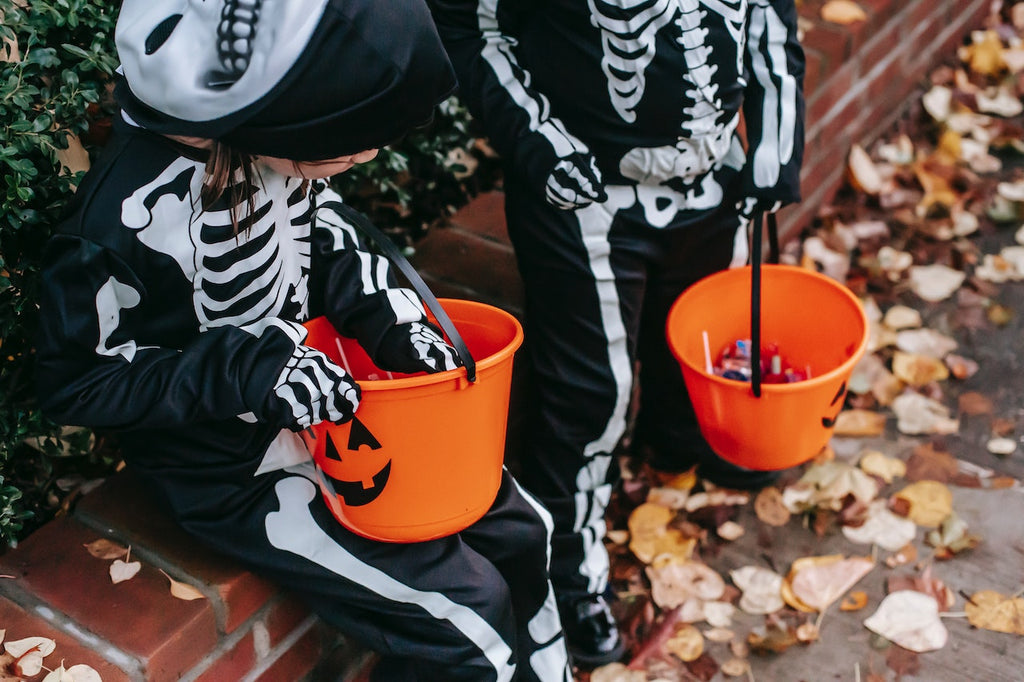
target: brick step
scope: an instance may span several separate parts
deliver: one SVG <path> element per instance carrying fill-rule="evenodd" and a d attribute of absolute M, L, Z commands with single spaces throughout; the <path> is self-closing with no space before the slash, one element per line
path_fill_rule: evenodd
<path fill-rule="evenodd" d="M 358 674 L 366 654 L 274 586 L 194 542 L 176 526 L 147 498 L 131 474 L 123 471 L 81 499 L 70 516 L 61 517 L 41 527 L 14 550 L 0 556 L 0 573 L 11 577 L 0 582 L 0 624 L 9 640 L 41 635 L 57 640 L 57 650 L 44 662 L 50 667 L 83 663 L 93 666 L 105 682 L 196 682 L 333 680 L 340 682 Z M 102 537 L 130 547 L 130 560 L 142 562 L 141 571 L 129 580 L 114 585 L 108 572 L 112 561 L 92 557 L 84 546 Z M 205 598 L 186 601 L 172 596 L 169 581 L 162 572 L 199 590 Z"/>

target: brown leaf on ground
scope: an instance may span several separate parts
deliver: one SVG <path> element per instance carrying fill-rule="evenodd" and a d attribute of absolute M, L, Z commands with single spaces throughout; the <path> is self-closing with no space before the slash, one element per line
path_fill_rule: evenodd
<path fill-rule="evenodd" d="M 886 592 L 891 593 L 906 590 L 916 591 L 930 596 L 936 601 L 940 612 L 948 611 L 955 603 L 955 596 L 952 590 L 940 579 L 931 577 L 931 567 L 929 564 L 920 575 L 895 575 L 889 576 L 886 582 Z"/>
<path fill-rule="evenodd" d="M 83 545 L 92 556 L 104 560 L 121 559 L 127 555 L 128 550 L 125 546 L 107 539 L 102 538 Z"/>
<path fill-rule="evenodd" d="M 905 477 L 910 482 L 925 480 L 944 482 L 949 482 L 959 473 L 959 466 L 957 461 L 949 452 L 939 449 L 932 443 L 926 443 L 916 447 L 907 462 Z"/>
<path fill-rule="evenodd" d="M 958 397 L 958 405 L 959 411 L 963 414 L 972 416 L 986 414 L 991 414 L 994 408 L 992 400 L 986 396 L 976 391 L 969 391 L 962 394 Z"/>
<path fill-rule="evenodd" d="M 780 654 L 799 642 L 795 628 L 783 623 L 771 621 L 764 625 L 754 627 L 748 635 L 747 642 L 753 652 L 761 654 Z"/>
<path fill-rule="evenodd" d="M 784 504 L 781 491 L 772 485 L 761 490 L 756 497 L 754 503 L 754 509 L 757 516 L 761 521 L 771 526 L 780 527 L 786 525 L 791 518 L 791 514 Z"/>
<path fill-rule="evenodd" d="M 720 668 L 716 660 L 705 652 L 695 660 L 685 664 L 687 670 L 695 677 L 702 682 L 710 682 L 717 674 Z"/>
<path fill-rule="evenodd" d="M 920 670 L 920 659 L 919 654 L 897 645 L 891 645 L 886 653 L 886 665 L 899 676 L 906 675 L 916 675 Z"/>

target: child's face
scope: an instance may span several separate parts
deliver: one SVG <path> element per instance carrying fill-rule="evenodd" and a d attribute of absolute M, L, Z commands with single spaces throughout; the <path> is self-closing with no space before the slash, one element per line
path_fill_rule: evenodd
<path fill-rule="evenodd" d="M 290 160 L 264 156 L 257 157 L 259 161 L 274 171 L 282 175 L 312 179 L 318 179 L 327 178 L 345 172 L 357 164 L 369 162 L 377 156 L 379 149 L 372 149 L 353 154 L 321 161 L 298 162 Z"/>

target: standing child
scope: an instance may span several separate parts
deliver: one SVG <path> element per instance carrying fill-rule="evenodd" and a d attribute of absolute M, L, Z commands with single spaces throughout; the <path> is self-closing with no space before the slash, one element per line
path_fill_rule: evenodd
<path fill-rule="evenodd" d="M 526 342 L 538 380 L 537 412 L 522 463 L 522 483 L 548 507 L 555 520 L 551 572 L 573 658 L 592 666 L 619 658 L 623 649 L 604 594 L 608 573 L 604 515 L 618 471 L 611 455 L 623 434 L 634 380 L 638 380 L 640 401 L 633 442 L 635 451 L 658 468 L 681 471 L 696 464 L 702 477 L 723 486 L 756 487 L 771 481 L 771 474 L 734 467 L 715 455 L 701 436 L 680 370 L 664 338 L 668 309 L 682 291 L 702 277 L 747 260 L 745 232 L 750 215 L 798 200 L 803 137 L 802 59 L 793 0 L 427 0 L 459 79 L 460 95 L 505 161 L 506 216 L 526 290 Z M 742 110 L 746 144 L 739 132 Z"/>
<path fill-rule="evenodd" d="M 77 192 L 72 210 L 51 241 L 46 256 L 38 357 L 39 393 L 44 409 L 60 422 L 117 431 L 127 465 L 150 482 L 186 532 L 293 591 L 328 622 L 386 657 L 375 675 L 380 680 L 568 682 L 568 660 L 547 572 L 551 518 L 506 472 L 493 506 L 482 519 L 458 535 L 427 542 L 395 545 L 361 538 L 338 525 L 318 491 L 313 463 L 296 432 L 317 422 L 350 420 L 359 406 L 360 388 L 344 369 L 304 343 L 303 321 L 324 314 L 341 333 L 356 338 L 381 368 L 407 372 L 455 369 L 458 357 L 426 321 L 422 304 L 412 291 L 396 287 L 386 261 L 362 249 L 346 210 L 315 210 L 338 197 L 323 179 L 373 158 L 377 149 L 430 119 L 434 106 L 454 90 L 454 77 L 425 7 L 417 0 L 124 0 L 115 35 L 121 63 L 115 92 L 123 111 L 114 138 Z"/>

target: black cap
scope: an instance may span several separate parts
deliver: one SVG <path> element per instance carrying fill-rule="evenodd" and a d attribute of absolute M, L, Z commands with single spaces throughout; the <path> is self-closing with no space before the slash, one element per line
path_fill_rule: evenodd
<path fill-rule="evenodd" d="M 210 0 L 177 0 L 170 9 L 156 10 L 154 4 L 172 4 L 165 0 L 124 0 L 116 39 L 123 64 L 114 93 L 129 118 L 153 132 L 217 139 L 243 152 L 302 161 L 324 160 L 383 146 L 431 120 L 436 105 L 452 94 L 456 85 L 455 76 L 425 5 L 419 0 L 221 0 L 215 22 L 210 13 Z M 254 19 L 233 33 L 230 19 L 246 12 Z M 250 35 L 240 51 L 231 52 L 232 35 Z M 132 9 L 130 19 L 124 19 L 127 6 L 144 2 L 144 7 Z M 206 34 L 197 40 L 196 31 Z"/>

